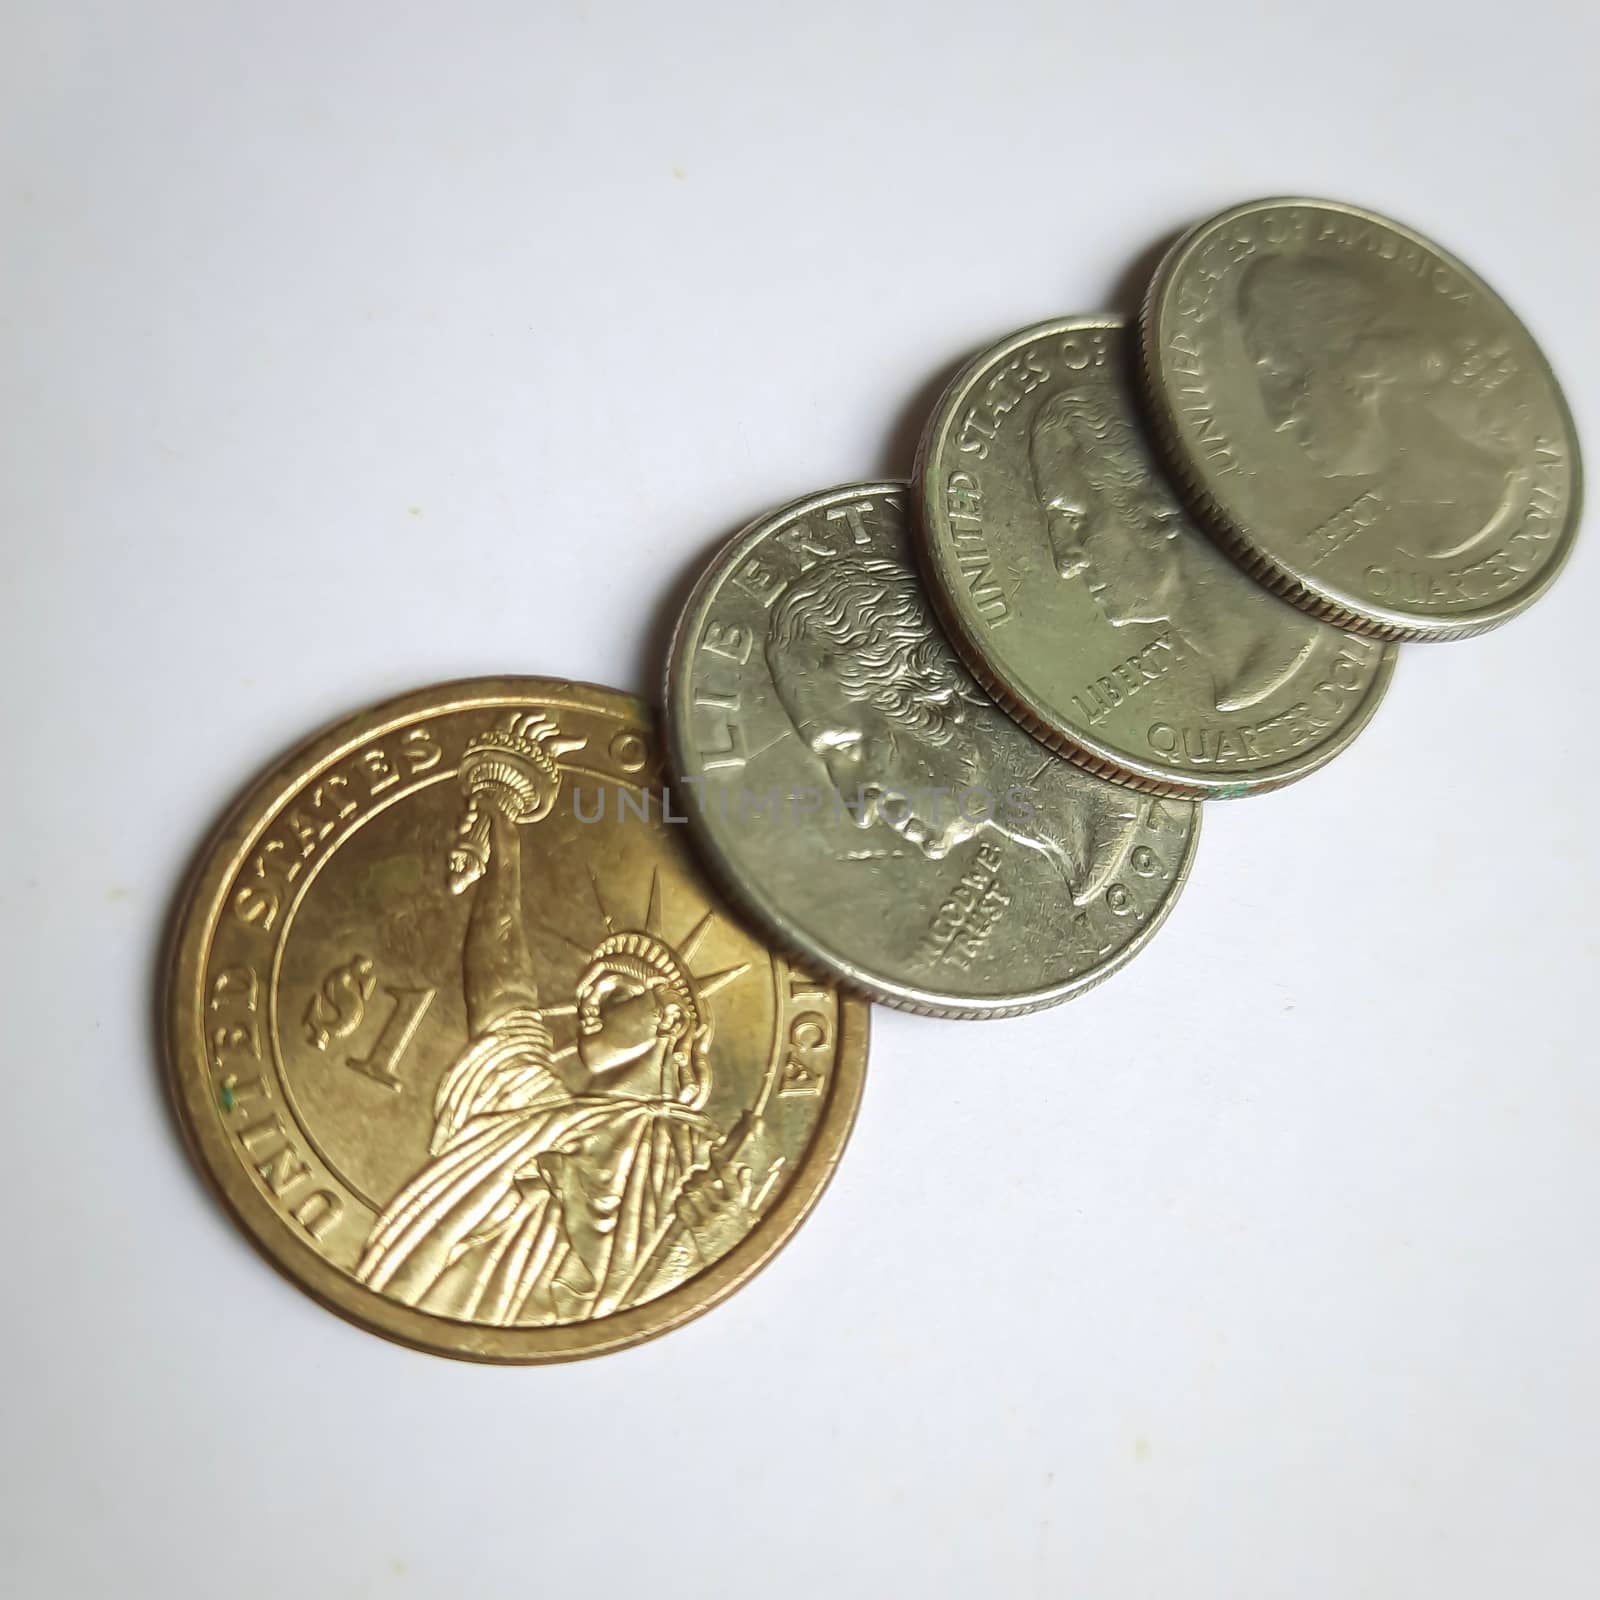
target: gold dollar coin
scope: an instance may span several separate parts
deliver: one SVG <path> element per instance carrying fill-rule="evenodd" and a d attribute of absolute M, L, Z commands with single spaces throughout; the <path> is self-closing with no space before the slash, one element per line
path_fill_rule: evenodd
<path fill-rule="evenodd" d="M 200 1165 L 242 1227 L 282 1271 L 326 1305 L 373 1331 L 428 1351 L 484 1361 L 535 1362 L 597 1354 L 657 1335 L 710 1308 L 767 1263 L 813 1207 L 841 1155 L 862 1092 L 868 1008 L 765 948 L 700 878 L 664 786 L 654 717 L 637 701 L 609 690 L 529 677 L 461 683 L 421 691 L 355 716 L 307 743 L 252 789 L 220 832 L 198 870 L 173 948 L 167 1015 L 169 1065 L 179 1116 Z"/>

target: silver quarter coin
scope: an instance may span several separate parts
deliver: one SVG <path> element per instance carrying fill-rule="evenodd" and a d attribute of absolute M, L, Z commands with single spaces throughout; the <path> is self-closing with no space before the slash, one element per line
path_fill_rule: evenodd
<path fill-rule="evenodd" d="M 1311 617 L 1250 579 L 1189 519 L 1145 444 L 1132 394 L 1121 319 L 1102 315 L 1051 321 L 1014 334 L 972 361 L 940 399 L 922 438 L 917 467 L 919 541 L 931 592 L 969 668 L 1028 730 L 1089 770 L 1156 793 L 1223 798 L 1269 790 L 1308 774 L 1343 750 L 1371 717 L 1391 675 L 1395 647 L 1363 639 Z"/>
<path fill-rule="evenodd" d="M 748 526 L 712 561 L 687 605 L 671 647 L 666 690 L 668 752 L 684 811 L 706 859 L 731 895 L 783 945 L 861 991 L 894 1006 L 947 1016 L 1001 1017 L 1061 1002 L 1089 988 L 1134 956 L 1164 919 L 1187 876 L 1199 829 L 1198 808 L 1189 802 L 1140 794 L 1082 772 L 1035 742 L 981 691 L 935 623 L 908 544 L 906 484 L 848 485 L 800 500 Z"/>
<path fill-rule="evenodd" d="M 1499 297 L 1467 267 L 1409 229 L 1359 208 L 1318 200 L 1285 199 L 1240 205 L 1200 224 L 1174 246 L 1155 273 L 1142 318 L 1142 369 L 1155 429 L 1180 485 L 1209 529 L 1249 572 L 1306 609 L 1356 631 L 1399 640 L 1468 637 L 1509 620 L 1549 588 L 1570 549 L 1579 516 L 1581 469 L 1576 434 L 1559 386 L 1533 338 Z"/>

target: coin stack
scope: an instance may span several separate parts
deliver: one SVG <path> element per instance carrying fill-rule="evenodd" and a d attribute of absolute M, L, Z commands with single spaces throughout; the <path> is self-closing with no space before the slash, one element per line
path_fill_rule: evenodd
<path fill-rule="evenodd" d="M 538 1362 L 603 1352 L 658 1334 L 711 1307 L 767 1262 L 813 1207 L 842 1153 L 864 1081 L 868 1000 L 948 1017 L 999 1018 L 1071 999 L 1128 962 L 1157 931 L 1186 880 L 1204 800 L 1256 795 L 1311 774 L 1352 743 L 1386 692 L 1400 641 L 1464 638 L 1507 621 L 1549 588 L 1571 547 L 1580 503 L 1579 446 L 1558 386 L 1533 339 L 1482 279 L 1410 229 L 1349 205 L 1295 198 L 1241 204 L 1190 229 L 1156 268 L 1136 329 L 1109 315 L 1055 318 L 1002 338 L 963 368 L 926 421 L 912 481 L 851 484 L 791 502 L 738 533 L 702 574 L 669 647 L 663 720 L 627 695 L 555 679 L 510 678 L 437 686 L 361 713 L 303 745 L 242 800 L 197 869 L 173 950 L 167 1011 L 172 1089 L 198 1162 L 249 1236 L 304 1289 L 366 1328 L 429 1351 L 489 1361 Z"/>

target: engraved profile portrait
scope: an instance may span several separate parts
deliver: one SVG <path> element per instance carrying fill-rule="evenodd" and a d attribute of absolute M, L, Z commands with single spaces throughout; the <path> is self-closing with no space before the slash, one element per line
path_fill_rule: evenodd
<path fill-rule="evenodd" d="M 881 557 L 851 554 L 824 561 L 788 588 L 770 613 L 765 654 L 770 675 L 793 730 L 820 764 L 858 829 L 890 832 L 929 860 L 939 860 L 979 833 L 995 832 L 1047 860 L 1079 904 L 1096 894 L 1116 869 L 1131 840 L 1136 814 L 1135 798 L 1043 750 L 982 693 L 931 619 L 917 579 L 903 563 Z M 958 798 L 971 789 L 980 792 L 986 804 L 964 809 Z"/>
<path fill-rule="evenodd" d="M 1313 650 L 1318 625 L 1299 618 L 1292 609 L 1244 580 L 1230 561 L 1192 528 L 1150 462 L 1130 415 L 1107 385 L 1095 381 L 1056 393 L 1038 409 L 1029 432 L 1029 464 L 1035 496 L 1044 517 L 1052 564 L 1061 579 L 1080 583 L 1112 626 L 1167 624 L 1211 674 L 1215 709 L 1227 712 L 1257 704 L 1289 681 Z"/>
<path fill-rule="evenodd" d="M 1513 368 L 1506 350 L 1437 336 L 1396 322 L 1380 289 L 1354 266 L 1332 261 L 1267 255 L 1253 262 L 1238 279 L 1237 312 L 1243 342 L 1269 424 L 1294 440 L 1313 467 L 1330 478 L 1379 477 L 1386 498 L 1408 510 L 1396 536 L 1413 555 L 1435 558 L 1457 554 L 1494 525 L 1513 499 L 1519 481 L 1516 415 L 1505 397 Z"/>
<path fill-rule="evenodd" d="M 470 744 L 460 770 L 463 809 L 444 864 L 450 890 L 473 898 L 462 955 L 468 1043 L 437 1085 L 429 1156 L 378 1216 L 356 1270 L 358 1280 L 390 1298 L 440 1315 L 492 1325 L 541 1326 L 600 1317 L 663 1292 L 721 1253 L 752 1224 L 752 1169 L 730 1165 L 750 1144 L 748 1119 L 726 1129 L 705 1114 L 711 1087 L 712 995 L 746 969 L 697 974 L 693 958 L 714 919 L 710 911 L 677 942 L 664 936 L 659 880 L 653 877 L 643 922 L 616 928 L 606 912 L 604 936 L 592 943 L 567 1003 L 544 997 L 528 937 L 521 832 L 548 816 L 561 780 L 558 756 L 583 744 L 563 737 L 553 716 L 517 713 Z M 550 1022 L 561 1015 L 575 1022 L 576 1045 L 557 1050 Z"/>

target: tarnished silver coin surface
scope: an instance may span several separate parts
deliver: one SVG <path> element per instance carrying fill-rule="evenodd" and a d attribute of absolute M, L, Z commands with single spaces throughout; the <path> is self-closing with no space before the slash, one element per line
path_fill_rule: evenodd
<path fill-rule="evenodd" d="M 1014 334 L 970 363 L 939 401 L 923 435 L 917 464 L 918 538 L 933 598 L 970 669 L 1031 732 L 1090 770 L 1153 793 L 1223 798 L 1263 791 L 1302 777 L 1343 750 L 1370 718 L 1391 675 L 1395 649 L 1321 623 L 1251 580 L 1190 521 L 1149 452 L 1138 423 L 1120 318 L 1098 315 L 1047 322 Z"/>
<path fill-rule="evenodd" d="M 1406 227 L 1354 207 L 1320 200 L 1278 199 L 1243 204 L 1201 223 L 1173 246 L 1154 276 L 1142 317 L 1142 367 L 1154 427 L 1180 485 L 1209 529 L 1248 571 L 1303 607 L 1355 631 L 1401 640 L 1463 638 L 1498 625 L 1531 604 L 1554 580 L 1570 548 L 1578 520 L 1582 474 L 1575 430 L 1558 385 L 1539 347 L 1508 307 L 1467 267 Z"/>
<path fill-rule="evenodd" d="M 851 485 L 800 500 L 749 525 L 712 561 L 687 605 L 670 650 L 666 700 L 669 756 L 692 830 L 723 886 L 785 946 L 888 1005 L 949 1016 L 1003 1016 L 1053 1005 L 1087 989 L 1134 956 L 1164 919 L 1187 876 L 1199 829 L 1198 807 L 1109 784 L 1053 756 L 1000 711 L 965 670 L 933 618 L 909 547 L 905 483 Z"/>

